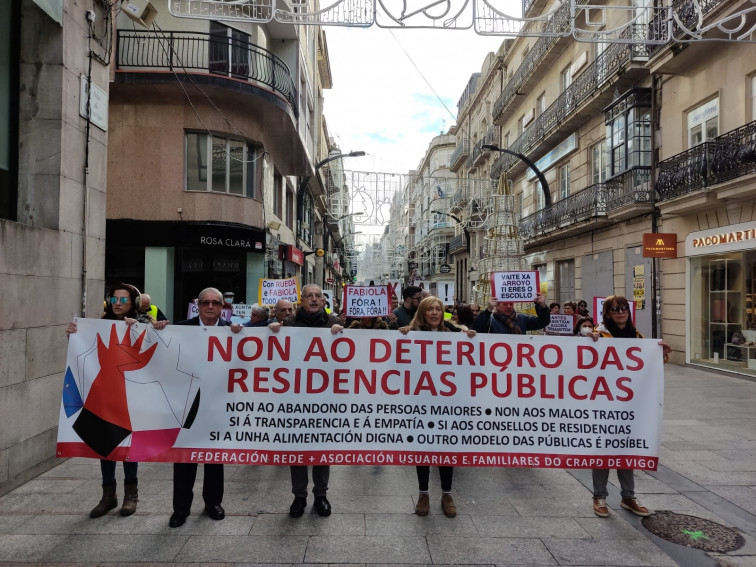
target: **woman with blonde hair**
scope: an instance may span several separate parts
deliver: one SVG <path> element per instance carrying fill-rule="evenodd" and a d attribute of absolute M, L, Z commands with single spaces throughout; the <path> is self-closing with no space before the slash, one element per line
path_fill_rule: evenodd
<path fill-rule="evenodd" d="M 433 296 L 429 296 L 422 299 L 410 324 L 399 329 L 404 334 L 413 331 L 452 332 L 444 323 L 444 305 L 440 298 Z M 442 492 L 442 498 L 441 503 L 444 515 L 451 518 L 455 517 L 457 512 L 455 504 L 451 494 L 453 474 L 453 467 L 447 466 L 440 466 L 439 470 Z M 419 495 L 415 509 L 416 515 L 425 516 L 429 513 L 429 488 L 430 466 L 417 466 L 416 470 L 419 487 Z M 476 332 L 472 330 L 464 330 L 469 337 L 475 336 Z"/>

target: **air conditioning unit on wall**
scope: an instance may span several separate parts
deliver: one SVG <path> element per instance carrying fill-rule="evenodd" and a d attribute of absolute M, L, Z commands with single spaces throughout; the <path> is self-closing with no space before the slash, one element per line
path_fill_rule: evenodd
<path fill-rule="evenodd" d="M 149 0 L 123 0 L 122 7 L 124 14 L 134 21 L 146 28 L 150 28 L 154 20 L 158 13 L 158 10 L 153 6 Z"/>

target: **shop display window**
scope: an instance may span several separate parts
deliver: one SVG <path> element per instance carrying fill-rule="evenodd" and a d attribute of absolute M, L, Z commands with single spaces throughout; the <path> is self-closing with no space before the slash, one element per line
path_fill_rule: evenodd
<path fill-rule="evenodd" d="M 693 363 L 756 374 L 756 313 L 753 305 L 756 292 L 756 251 L 723 254 L 691 258 L 690 358 Z"/>

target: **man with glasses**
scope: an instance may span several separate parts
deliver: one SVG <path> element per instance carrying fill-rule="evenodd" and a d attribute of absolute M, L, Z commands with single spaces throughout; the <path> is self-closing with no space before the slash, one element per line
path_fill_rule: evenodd
<path fill-rule="evenodd" d="M 397 329 L 409 325 L 413 318 L 422 297 L 422 288 L 415 286 L 408 286 L 402 290 L 403 303 L 392 312 L 396 317 L 396 321 L 390 324 L 390 329 Z"/>
<path fill-rule="evenodd" d="M 473 329 L 479 333 L 518 334 L 524 334 L 528 331 L 541 329 L 549 325 L 550 321 L 549 308 L 546 304 L 544 295 L 539 293 L 536 298 L 535 302 L 536 317 L 517 313 L 514 308 L 514 303 L 510 301 L 498 301 L 494 299 L 489 300 L 488 307 L 477 316 L 473 324 Z"/>
<path fill-rule="evenodd" d="M 190 512 L 193 496 L 193 488 L 196 476 L 197 463 L 174 463 L 173 488 L 173 513 L 169 521 L 169 526 L 173 528 L 183 525 Z M 230 332 L 237 333 L 242 329 L 242 325 L 229 323 L 221 317 L 224 301 L 224 296 L 217 288 L 206 288 L 199 293 L 198 300 L 199 315 L 191 319 L 178 322 L 177 325 L 184 325 L 204 327 L 218 326 L 230 327 Z M 223 465 L 215 464 L 205 464 L 202 496 L 205 504 L 205 510 L 210 518 L 214 520 L 222 520 L 225 516 L 225 512 L 221 504 L 224 490 L 224 480 Z"/>
<path fill-rule="evenodd" d="M 300 308 L 281 323 L 275 321 L 268 326 L 275 333 L 280 331 L 281 326 L 320 328 L 330 328 L 333 335 L 341 332 L 344 328 L 339 323 L 339 318 L 325 311 L 326 300 L 320 286 L 313 284 L 307 284 L 302 288 Z M 295 497 L 290 507 L 289 514 L 292 518 L 302 517 L 307 504 L 308 471 L 306 466 L 291 466 L 290 470 L 292 486 L 292 491 Z M 330 467 L 326 465 L 317 465 L 312 467 L 314 508 L 321 517 L 330 516 L 332 511 L 331 505 L 326 496 L 330 472 Z"/>

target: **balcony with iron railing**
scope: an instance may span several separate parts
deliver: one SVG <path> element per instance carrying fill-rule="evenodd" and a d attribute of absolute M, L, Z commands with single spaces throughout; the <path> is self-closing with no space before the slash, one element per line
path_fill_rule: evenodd
<path fill-rule="evenodd" d="M 449 254 L 453 254 L 466 251 L 467 243 L 465 234 L 461 234 L 456 236 L 449 241 Z"/>
<path fill-rule="evenodd" d="M 450 161 L 450 169 L 455 172 L 460 169 L 460 168 L 469 154 L 470 139 L 464 137 L 458 144 L 452 154 Z"/>
<path fill-rule="evenodd" d="M 547 151 L 561 141 L 558 135 L 565 135 L 574 131 L 589 120 L 607 104 L 611 101 L 614 91 L 629 85 L 646 72 L 641 65 L 634 67 L 628 65 L 635 62 L 642 63 L 646 59 L 643 46 L 625 43 L 615 43 L 608 46 L 586 69 L 511 145 L 508 149 L 515 153 L 527 155 L 533 159 L 532 150 Z M 491 177 L 497 179 L 504 170 L 514 175 L 527 166 L 518 157 L 502 152 L 492 166 Z"/>
<path fill-rule="evenodd" d="M 294 115 L 298 117 L 298 108 L 296 84 L 289 67 L 273 53 L 257 45 L 237 39 L 202 32 L 117 30 L 117 69 L 130 71 L 164 69 L 171 72 L 179 70 L 185 73 L 194 73 L 226 78 L 229 87 L 237 90 L 239 81 L 261 87 L 285 99 Z"/>
<path fill-rule="evenodd" d="M 485 149 L 481 146 L 488 145 L 499 145 L 500 137 L 500 130 L 499 126 L 492 126 L 483 137 L 474 145 L 467 163 L 468 168 L 478 165 L 490 152 L 490 150 Z"/>
<path fill-rule="evenodd" d="M 549 35 L 542 35 L 533 45 L 525 58 L 509 80 L 494 104 L 492 112 L 493 120 L 500 125 L 507 117 L 509 108 L 516 96 L 529 92 L 531 86 L 539 80 L 543 74 L 549 71 L 549 63 L 559 55 L 570 41 L 570 38 L 560 37 L 571 29 L 571 2 L 564 2 L 549 18 L 544 31 Z M 587 0 L 578 0 L 577 5 L 587 4 Z M 561 45 L 561 49 L 554 48 Z"/>
<path fill-rule="evenodd" d="M 705 16 L 709 14 L 720 5 L 724 4 L 724 0 L 673 0 L 669 6 L 662 6 L 655 8 L 654 15 L 649 22 L 648 31 L 649 42 L 646 48 L 649 57 L 654 57 L 666 47 L 672 37 L 684 37 L 689 35 L 688 30 L 696 30 L 705 24 Z"/>
<path fill-rule="evenodd" d="M 667 159 L 659 162 L 656 189 L 662 201 L 667 201 L 695 193 L 743 176 L 756 173 L 756 120 Z"/>
<path fill-rule="evenodd" d="M 520 220 L 519 229 L 520 235 L 525 241 L 526 245 L 541 244 L 576 234 L 586 230 L 586 223 L 591 229 L 632 215 L 639 214 L 640 209 L 649 209 L 652 196 L 650 185 L 650 167 L 640 166 L 631 169 L 602 183 L 594 184 L 552 204 Z"/>

